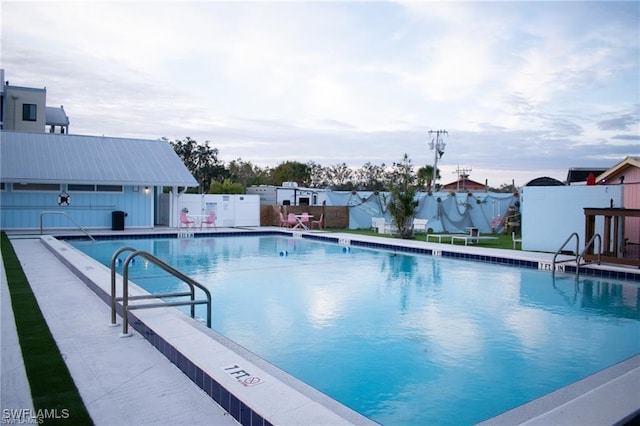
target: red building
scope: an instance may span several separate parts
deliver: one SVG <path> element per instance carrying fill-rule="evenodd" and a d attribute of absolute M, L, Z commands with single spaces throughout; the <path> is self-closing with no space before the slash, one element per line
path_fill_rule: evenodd
<path fill-rule="evenodd" d="M 440 190 L 445 191 L 445 190 L 452 191 L 484 191 L 487 189 L 486 185 L 479 183 L 468 178 L 468 175 L 461 175 L 458 180 L 441 186 Z"/>

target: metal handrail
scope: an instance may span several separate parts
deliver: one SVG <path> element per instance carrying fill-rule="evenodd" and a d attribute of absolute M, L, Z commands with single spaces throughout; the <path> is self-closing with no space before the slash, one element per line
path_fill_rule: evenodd
<path fill-rule="evenodd" d="M 195 319 L 195 304 L 207 304 L 207 327 L 211 327 L 211 295 L 209 290 L 199 283 L 156 257 L 150 253 L 145 251 L 137 250 L 131 247 L 123 247 L 114 252 L 111 261 L 111 323 L 116 325 L 116 301 L 122 301 L 123 313 L 123 336 L 128 336 L 128 311 L 136 309 L 141 309 L 172 306 L 178 306 L 191 305 L 191 317 Z M 137 255 L 152 263 L 186 283 L 190 287 L 190 292 L 183 292 L 129 296 L 128 291 L 128 266 Z M 116 297 L 116 276 L 115 269 L 118 255 L 126 251 L 132 251 L 123 262 L 123 289 L 121 297 Z M 129 305 L 130 300 L 152 299 L 170 297 L 180 297 L 182 296 L 190 296 L 190 301 L 176 301 L 170 302 L 150 303 L 139 305 Z M 195 300 L 195 286 L 206 294 L 206 300 Z"/>
<path fill-rule="evenodd" d="M 579 238 L 578 234 L 574 232 L 567 239 L 557 252 L 555 253 L 552 264 L 552 271 L 555 275 L 555 267 L 556 263 L 569 262 L 573 260 L 571 259 L 555 262 L 558 255 L 571 239 L 574 235 L 576 238 L 576 256 L 575 260 L 576 266 L 576 276 L 580 275 L 579 274 L 579 270 L 582 260 L 590 247 L 595 247 L 595 242 L 597 239 L 598 243 L 597 263 L 600 264 L 601 263 L 602 241 L 600 234 L 596 233 L 585 245 L 584 249 L 579 253 Z"/>
<path fill-rule="evenodd" d="M 92 240 L 95 241 L 95 239 L 80 225 L 70 216 L 65 212 L 61 211 L 42 211 L 40 214 L 40 233 L 42 236 L 43 232 L 43 219 L 44 215 L 50 214 L 54 214 L 63 215 L 65 216 Z"/>
<path fill-rule="evenodd" d="M 569 262 L 573 259 L 569 259 L 561 261 L 556 261 L 557 257 L 563 249 L 575 235 L 576 241 L 576 247 L 575 252 L 576 256 L 575 261 L 578 262 L 579 250 L 579 235 L 575 232 L 568 237 L 562 245 L 556 252 L 553 258 L 552 265 L 552 272 L 555 273 L 555 265 L 558 263 Z"/>
<path fill-rule="evenodd" d="M 597 263 L 599 264 L 601 263 L 602 243 L 602 239 L 600 235 L 601 234 L 595 233 L 589 241 L 585 246 L 585 247 L 578 257 L 578 267 L 580 264 L 579 260 L 584 258 L 584 256 L 590 247 L 593 246 L 595 249 L 595 241 L 597 238 L 598 242 Z"/>

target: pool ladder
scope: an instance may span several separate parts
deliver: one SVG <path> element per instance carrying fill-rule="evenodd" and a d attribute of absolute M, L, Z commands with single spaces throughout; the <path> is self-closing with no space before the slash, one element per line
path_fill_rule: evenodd
<path fill-rule="evenodd" d="M 579 250 L 579 235 L 574 232 L 568 237 L 560 248 L 556 252 L 553 258 L 552 265 L 552 273 L 555 274 L 556 268 L 556 264 L 561 263 L 575 261 L 576 265 L 576 276 L 578 276 L 580 266 L 585 264 L 587 262 L 581 263 L 589 248 L 595 248 L 595 241 L 598 241 L 597 263 L 600 265 L 602 248 L 602 240 L 600 234 L 596 233 L 587 243 L 581 253 Z M 560 261 L 556 260 L 558 256 L 571 240 L 574 236 L 576 240 L 576 248 L 574 252 L 576 255 L 575 259 L 568 259 Z"/>
<path fill-rule="evenodd" d="M 121 336 L 126 337 L 131 335 L 128 331 L 128 315 L 129 311 L 137 309 L 143 309 L 173 306 L 181 306 L 190 305 L 191 309 L 190 313 L 192 318 L 195 318 L 195 305 L 200 304 L 207 304 L 207 327 L 211 328 L 211 295 L 209 290 L 201 284 L 164 262 L 148 252 L 135 249 L 131 247 L 123 247 L 115 251 L 111 259 L 111 324 L 116 325 L 116 302 L 121 301 L 122 305 L 123 330 Z M 181 280 L 189 286 L 189 291 L 181 292 L 154 294 L 131 296 L 128 291 L 129 279 L 129 266 L 135 257 L 141 257 Z M 123 262 L 123 284 L 122 297 L 116 297 L 116 265 L 120 254 L 127 251 L 131 252 Z M 188 295 L 191 300 L 161 302 L 132 305 L 128 302 L 135 300 L 152 299 L 160 299 L 170 297 L 183 297 Z M 195 300 L 195 289 L 196 287 L 205 293 L 206 299 Z"/>

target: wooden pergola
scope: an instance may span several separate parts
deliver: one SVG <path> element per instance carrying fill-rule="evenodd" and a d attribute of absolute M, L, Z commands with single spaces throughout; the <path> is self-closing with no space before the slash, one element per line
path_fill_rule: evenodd
<path fill-rule="evenodd" d="M 610 208 L 584 208 L 585 220 L 585 241 L 588 243 L 596 233 L 596 218 L 602 215 L 604 222 L 604 226 L 602 238 L 602 245 L 600 261 L 604 263 L 620 264 L 640 267 L 640 251 L 627 249 L 632 246 L 638 246 L 640 243 L 640 235 L 637 235 L 632 238 L 625 238 L 624 225 L 625 218 L 634 217 L 640 218 L 640 209 Z M 588 261 L 597 261 L 598 257 L 594 250 L 594 246 L 590 246 L 583 258 Z M 596 243 L 595 248 L 599 248 Z"/>

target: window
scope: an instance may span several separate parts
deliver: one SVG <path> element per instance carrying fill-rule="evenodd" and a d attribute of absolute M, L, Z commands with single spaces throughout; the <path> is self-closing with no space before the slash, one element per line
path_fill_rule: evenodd
<path fill-rule="evenodd" d="M 37 121 L 37 105 L 33 104 L 23 104 L 23 121 Z"/>
<path fill-rule="evenodd" d="M 38 183 L 13 183 L 13 190 L 16 191 L 56 191 L 56 192 L 60 191 L 60 184 Z"/>
<path fill-rule="evenodd" d="M 97 185 L 96 187 L 96 191 L 101 192 L 123 192 L 123 187 L 120 185 Z"/>
<path fill-rule="evenodd" d="M 67 189 L 69 191 L 78 191 L 91 192 L 95 192 L 95 185 L 79 184 L 68 184 Z"/>
<path fill-rule="evenodd" d="M 6 189 L 5 184 L 4 182 L 0 182 L 0 191 L 4 191 Z"/>

